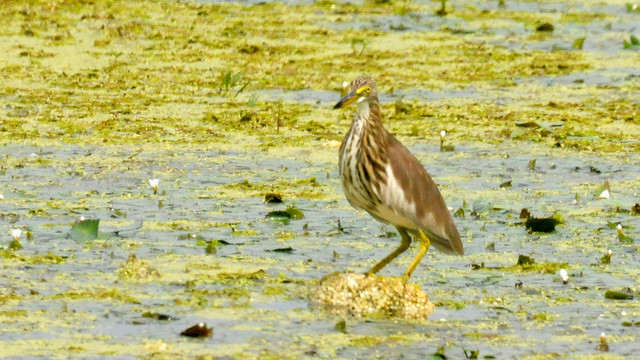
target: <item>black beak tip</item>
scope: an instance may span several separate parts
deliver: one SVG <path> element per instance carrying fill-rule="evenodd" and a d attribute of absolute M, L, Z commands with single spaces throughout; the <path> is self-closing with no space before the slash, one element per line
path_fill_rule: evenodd
<path fill-rule="evenodd" d="M 342 104 L 341 100 L 340 102 L 337 103 L 333 108 L 333 109 L 337 109 L 341 108 Z"/>

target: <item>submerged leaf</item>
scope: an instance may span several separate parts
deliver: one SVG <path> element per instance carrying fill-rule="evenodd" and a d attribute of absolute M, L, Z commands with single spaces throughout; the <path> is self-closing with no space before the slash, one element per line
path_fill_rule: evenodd
<path fill-rule="evenodd" d="M 519 255 L 517 265 L 524 266 L 533 265 L 535 262 L 536 261 L 532 258 L 528 256 L 523 255 Z"/>
<path fill-rule="evenodd" d="M 291 219 L 291 215 L 286 211 L 276 210 L 278 211 L 272 211 L 268 213 L 265 217 L 266 218 L 273 221 L 285 224 L 289 223 Z"/>
<path fill-rule="evenodd" d="M 480 214 L 488 211 L 491 209 L 491 205 L 489 202 L 481 200 L 477 200 L 472 203 L 472 209 L 473 213 Z"/>
<path fill-rule="evenodd" d="M 527 128 L 520 127 L 515 129 L 510 133 L 510 138 L 512 139 L 516 139 L 521 137 L 527 134 Z"/>
<path fill-rule="evenodd" d="M 170 315 L 160 313 L 152 312 L 145 312 L 140 315 L 144 318 L 149 318 L 158 320 L 163 321 L 169 321 L 176 320 L 176 318 Z"/>
<path fill-rule="evenodd" d="M 583 45 L 586 38 L 587 37 L 580 37 L 582 38 L 578 38 L 573 42 L 572 47 L 579 50 L 583 49 Z"/>
<path fill-rule="evenodd" d="M 630 289 L 623 289 L 619 290 L 607 290 L 605 293 L 605 298 L 607 299 L 622 300 L 632 300 L 634 297 L 633 291 Z"/>
<path fill-rule="evenodd" d="M 216 240 L 206 241 L 205 253 L 208 254 L 216 254 L 217 252 L 217 248 L 220 244 L 221 245 L 219 241 Z"/>
<path fill-rule="evenodd" d="M 94 219 L 92 220 L 85 220 L 76 222 L 72 227 L 69 234 L 72 239 L 78 241 L 87 241 L 96 239 L 98 237 L 99 219 Z"/>
<path fill-rule="evenodd" d="M 345 334 L 347 333 L 346 325 L 346 321 L 343 317 L 343 319 L 341 319 L 335 324 L 334 328 L 339 332 Z"/>
<path fill-rule="evenodd" d="M 531 128 L 537 128 L 541 126 L 536 122 L 534 121 L 527 121 L 525 122 L 517 122 L 514 124 L 518 127 Z"/>

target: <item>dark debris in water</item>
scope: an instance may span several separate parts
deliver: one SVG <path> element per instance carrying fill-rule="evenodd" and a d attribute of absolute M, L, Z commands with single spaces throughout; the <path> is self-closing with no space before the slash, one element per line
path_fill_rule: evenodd
<path fill-rule="evenodd" d="M 291 247 L 283 247 L 281 248 L 277 248 L 269 250 L 266 250 L 270 252 L 287 253 L 291 253 L 295 250 Z"/>
<path fill-rule="evenodd" d="M 517 265 L 523 266 L 530 266 L 534 264 L 535 262 L 536 261 L 532 258 L 528 256 L 524 255 L 519 255 L 517 263 Z"/>
<path fill-rule="evenodd" d="M 538 232 L 549 233 L 555 231 L 555 227 L 558 223 L 557 220 L 552 217 L 544 218 L 528 217 L 525 223 L 525 227 L 531 232 Z"/>
<path fill-rule="evenodd" d="M 522 219 L 526 219 L 525 222 L 525 227 L 529 232 L 533 232 L 550 233 L 555 231 L 555 226 L 564 222 L 563 217 L 558 213 L 550 217 L 541 218 L 537 217 L 533 217 L 528 209 L 523 208 L 520 213 L 519 217 Z"/>
<path fill-rule="evenodd" d="M 512 186 L 512 181 L 511 179 L 506 181 L 505 181 L 500 184 L 499 187 L 502 188 L 511 188 Z"/>
<path fill-rule="evenodd" d="M 548 22 L 546 22 L 541 24 L 536 27 L 536 31 L 541 32 L 553 32 L 554 30 L 554 25 Z"/>
<path fill-rule="evenodd" d="M 211 337 L 213 333 L 213 329 L 209 327 L 204 323 L 200 322 L 202 323 L 197 324 L 186 329 L 180 333 L 180 335 L 188 337 L 198 338 Z"/>
<path fill-rule="evenodd" d="M 269 193 L 265 195 L 265 202 L 268 203 L 282 203 L 283 201 L 282 197 L 280 194 L 274 193 Z"/>

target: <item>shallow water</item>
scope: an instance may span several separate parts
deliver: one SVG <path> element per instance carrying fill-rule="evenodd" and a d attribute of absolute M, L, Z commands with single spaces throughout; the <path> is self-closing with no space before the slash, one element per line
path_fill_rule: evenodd
<path fill-rule="evenodd" d="M 33 233 L 33 240 L 22 240 L 24 248 L 17 253 L 26 260 L 50 252 L 66 259 L 62 264 L 44 264 L 15 259 L 5 261 L 4 293 L 20 299 L 4 305 L 3 312 L 27 311 L 15 320 L 18 327 L 3 332 L 4 341 L 108 336 L 109 342 L 135 344 L 140 338 L 169 339 L 176 345 L 191 341 L 174 338 L 178 331 L 202 320 L 214 328 L 214 336 L 195 347 L 218 344 L 255 346 L 266 338 L 287 348 L 292 341 L 311 348 L 317 340 L 334 333 L 332 316 L 309 308 L 303 289 L 332 270 L 362 271 L 392 250 L 399 240 L 394 230 L 350 209 L 340 193 L 335 164 L 298 161 L 295 155 L 273 157 L 269 154 L 226 153 L 214 150 L 204 153 L 144 150 L 133 157 L 124 149 L 63 146 L 42 148 L 15 145 L 2 147 L 2 157 L 12 165 L 0 179 L 6 197 L 0 204 L 0 212 L 17 214 L 19 220 L 5 228 L 18 226 Z M 638 237 L 635 217 L 614 211 L 616 207 L 630 209 L 638 195 L 634 187 L 640 159 L 636 153 L 627 158 L 583 156 L 570 152 L 548 150 L 534 144 L 503 144 L 492 147 L 459 144 L 455 152 L 439 152 L 435 144 L 417 143 L 410 147 L 438 182 L 449 206 L 457 210 L 467 201 L 466 218 L 455 218 L 468 255 L 455 258 L 430 251 L 411 279 L 432 294 L 432 300 L 440 305 L 426 324 L 397 320 L 347 320 L 350 336 L 376 336 L 373 347 L 345 346 L 335 350 L 338 357 L 368 356 L 374 352 L 393 357 L 399 347 L 417 356 L 428 355 L 447 342 L 500 357 L 531 354 L 531 347 L 546 352 L 591 353 L 601 331 L 619 339 L 612 346 L 616 354 L 631 355 L 637 350 L 636 328 L 621 326 L 624 320 L 636 321 L 639 315 L 636 303 L 603 299 L 605 289 L 636 286 L 637 245 L 620 244 L 606 222 L 622 223 L 631 237 Z M 242 189 L 226 194 L 225 186 L 247 180 L 253 184 L 294 182 L 311 176 L 329 199 L 285 198 L 285 205 L 264 204 L 261 196 L 244 194 Z M 487 268 L 514 265 L 519 254 L 531 255 L 538 262 L 566 262 L 572 280 L 565 286 L 554 273 L 470 269 L 470 263 L 484 263 Z M 116 279 L 115 272 L 133 252 L 164 274 L 160 279 L 132 283 Z M 517 215 L 525 207 L 538 217 L 561 213 L 565 221 L 553 234 L 528 234 Z M 101 219 L 99 239 L 87 244 L 67 238 L 70 225 L 81 216 Z M 230 267 L 244 273 L 264 269 L 268 280 L 248 280 L 240 285 L 217 280 L 214 274 Z M 306 216 L 284 225 L 265 219 L 266 212 L 294 203 Z M 182 234 L 197 234 L 207 239 L 228 241 L 209 256 L 194 239 L 180 240 Z M 120 301 L 99 301 L 90 294 L 101 289 L 118 289 L 124 298 Z M 611 184 L 612 200 L 596 200 L 593 190 L 607 178 Z M 412 256 L 407 254 L 383 270 L 386 275 L 400 275 Z M 39 331 L 32 314 L 63 316 Z M 166 322 L 140 317 L 146 311 L 165 313 L 178 319 Z M 162 195 L 153 195 L 145 179 L 159 176 Z M 104 159 L 126 163 L 127 169 L 102 167 L 95 162 Z M 611 265 L 599 265 L 599 259 L 609 249 L 615 251 Z M 389 349 L 384 337 L 410 337 Z M 45 201 L 64 199 L 61 209 L 52 209 Z M 201 304 L 176 305 L 177 299 L 191 303 L 195 292 Z M 481 214 L 470 215 L 471 205 L 485 208 Z M 461 351 L 449 346 L 446 353 L 461 357 Z M 268 251 L 292 246 L 290 254 Z M 500 189 L 499 184 L 512 179 L 511 189 Z M 65 322 L 67 312 L 82 320 Z M 526 164 L 534 158 L 537 165 L 532 172 Z M 33 208 L 42 209 L 37 217 L 27 214 Z M 273 295 L 265 295 L 270 287 L 281 288 Z M 197 284 L 192 288 L 184 287 L 189 278 Z M 69 173 L 69 168 L 83 170 L 81 175 Z M 117 218 L 111 207 L 127 215 Z M 72 293 L 90 292 L 74 300 Z M 344 231 L 338 231 L 338 219 Z"/>

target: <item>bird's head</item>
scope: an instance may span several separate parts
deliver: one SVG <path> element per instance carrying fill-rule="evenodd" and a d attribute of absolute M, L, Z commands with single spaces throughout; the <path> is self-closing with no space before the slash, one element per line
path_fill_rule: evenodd
<path fill-rule="evenodd" d="M 353 80 L 348 87 L 348 93 L 343 97 L 340 100 L 334 107 L 335 110 L 346 106 L 354 102 L 360 103 L 365 102 L 377 101 L 378 97 L 378 91 L 374 80 L 370 77 L 365 76 L 363 77 L 359 77 Z"/>

